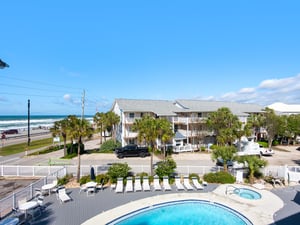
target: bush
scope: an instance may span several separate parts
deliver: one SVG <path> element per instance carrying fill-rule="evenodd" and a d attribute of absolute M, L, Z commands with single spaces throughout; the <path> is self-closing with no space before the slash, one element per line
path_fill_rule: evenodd
<path fill-rule="evenodd" d="M 68 183 L 73 177 L 73 175 L 71 174 L 67 174 L 63 177 L 62 178 L 58 178 L 57 182 L 58 180 L 58 185 L 64 185 Z"/>
<path fill-rule="evenodd" d="M 172 158 L 168 158 L 164 161 L 162 161 L 157 164 L 157 168 L 156 168 L 155 172 L 161 179 L 164 176 L 168 176 L 168 177 L 172 175 L 174 172 L 175 167 L 176 169 L 176 163 Z"/>
<path fill-rule="evenodd" d="M 196 177 L 199 182 L 199 175 L 195 173 L 191 173 L 190 175 L 189 173 L 189 177 L 190 181 L 193 177 Z"/>
<path fill-rule="evenodd" d="M 127 177 L 129 172 L 131 168 L 129 167 L 127 163 L 116 163 L 109 167 L 107 174 L 110 177 L 111 183 L 116 183 L 118 177 L 126 178 Z"/>
<path fill-rule="evenodd" d="M 98 174 L 96 177 L 96 181 L 97 183 L 105 185 L 106 184 L 109 182 L 109 176 L 106 174 Z"/>
<path fill-rule="evenodd" d="M 82 176 L 79 181 L 80 185 L 84 184 L 90 181 L 91 181 L 90 176 L 91 175 L 85 175 L 87 176 Z"/>
<path fill-rule="evenodd" d="M 76 153 L 77 155 L 78 151 L 78 143 L 74 143 L 76 144 L 68 144 L 67 147 L 67 152 L 68 156 L 70 153 L 70 155 Z M 83 154 L 84 152 L 84 144 L 80 144 L 80 154 Z"/>
<path fill-rule="evenodd" d="M 219 171 L 221 172 L 211 173 L 205 174 L 203 178 L 206 181 L 210 183 L 219 183 L 224 184 L 228 183 L 231 184 L 235 182 L 235 177 L 228 173 L 223 171 Z"/>
<path fill-rule="evenodd" d="M 121 147 L 121 143 L 117 141 L 111 140 L 107 140 L 109 141 L 106 141 L 101 145 L 99 151 L 100 149 L 100 152 L 110 153 L 114 151 L 115 148 L 120 147 Z"/>

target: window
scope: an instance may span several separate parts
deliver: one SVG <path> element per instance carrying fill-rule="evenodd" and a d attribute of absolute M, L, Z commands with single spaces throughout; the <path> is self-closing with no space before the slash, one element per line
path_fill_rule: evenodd
<path fill-rule="evenodd" d="M 198 115 L 198 117 L 202 117 L 202 112 L 199 112 Z"/>
<path fill-rule="evenodd" d="M 129 118 L 134 118 L 134 113 L 129 113 Z"/>

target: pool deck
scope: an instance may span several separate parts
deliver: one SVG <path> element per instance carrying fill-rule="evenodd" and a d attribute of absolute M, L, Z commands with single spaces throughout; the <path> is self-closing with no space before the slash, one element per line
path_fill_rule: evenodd
<path fill-rule="evenodd" d="M 233 194 L 226 194 L 226 187 L 229 185 L 221 185 L 209 184 L 204 190 L 198 191 L 177 191 L 174 185 L 171 191 L 160 191 L 121 193 L 116 193 L 109 188 L 100 190 L 93 195 L 88 195 L 84 192 L 79 193 L 79 188 L 69 189 L 67 191 L 72 199 L 72 201 L 64 203 L 60 203 L 55 194 L 45 197 L 45 208 L 41 215 L 29 223 L 35 225 L 80 225 L 94 225 L 105 224 L 118 217 L 141 208 L 168 201 L 191 199 L 205 200 L 222 204 L 231 208 L 239 212 L 249 219 L 255 225 L 274 224 L 278 225 L 293 224 L 298 224 L 300 217 L 300 186 L 298 185 L 270 190 L 261 190 L 245 186 L 261 193 L 262 198 L 257 200 L 250 200 L 241 198 Z M 234 184 L 235 187 L 245 187 L 240 185 Z"/>

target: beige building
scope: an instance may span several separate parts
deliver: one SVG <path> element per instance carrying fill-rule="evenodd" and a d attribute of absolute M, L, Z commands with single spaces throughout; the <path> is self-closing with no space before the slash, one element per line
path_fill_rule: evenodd
<path fill-rule="evenodd" d="M 120 116 L 120 122 L 117 129 L 117 140 L 121 142 L 123 146 L 129 144 L 139 144 L 137 141 L 137 133 L 132 131 L 131 128 L 135 120 L 141 118 L 145 115 L 149 115 L 158 118 L 165 118 L 172 123 L 175 136 L 170 143 L 175 149 L 180 149 L 183 151 L 188 151 L 199 147 L 200 144 L 207 144 L 207 138 L 212 135 L 205 129 L 204 124 L 205 119 L 208 117 L 209 113 L 217 111 L 220 107 L 226 107 L 230 109 L 233 114 L 237 116 L 241 122 L 246 123 L 249 115 L 255 113 L 261 113 L 264 107 L 256 104 L 248 104 L 232 102 L 211 101 L 197 100 L 177 100 L 173 101 L 165 100 L 153 100 L 131 99 L 116 99 L 111 110 Z M 159 139 L 157 141 L 158 147 L 160 144 Z"/>

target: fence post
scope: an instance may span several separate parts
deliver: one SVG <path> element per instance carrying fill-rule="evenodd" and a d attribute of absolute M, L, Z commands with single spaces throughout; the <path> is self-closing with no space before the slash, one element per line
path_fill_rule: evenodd
<path fill-rule="evenodd" d="M 31 183 L 29 187 L 30 189 L 30 199 L 34 198 L 33 197 L 33 184 Z"/>
<path fill-rule="evenodd" d="M 35 166 L 32 166 L 32 175 L 35 176 Z"/>
<path fill-rule="evenodd" d="M 4 176 L 4 165 L 1 165 L 1 176 Z"/>
<path fill-rule="evenodd" d="M 17 176 L 19 176 L 19 172 L 20 168 L 18 164 L 17 169 Z"/>
<path fill-rule="evenodd" d="M 12 206 L 13 204 L 13 209 L 14 209 L 18 208 L 16 206 L 16 196 L 14 192 L 13 191 L 12 199 L 13 201 Z"/>

